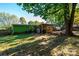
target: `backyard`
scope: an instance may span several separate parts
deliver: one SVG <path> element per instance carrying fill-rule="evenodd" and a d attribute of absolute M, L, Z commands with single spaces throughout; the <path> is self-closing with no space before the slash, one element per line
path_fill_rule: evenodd
<path fill-rule="evenodd" d="M 20 34 L 16 35 L 12 35 L 4 36 L 0 37 L 0 55 L 9 55 L 9 56 L 13 55 L 17 56 L 15 55 L 20 56 L 20 55 L 23 56 L 52 56 L 50 55 L 55 56 L 62 56 L 65 55 L 63 56 L 71 55 L 69 56 L 77 55 L 75 56 L 79 55 L 79 37 L 74 37 L 76 36 L 73 37 L 69 37 L 65 36 L 61 35 L 63 36 L 57 35 L 43 34 L 39 35 L 41 34 Z"/>
<path fill-rule="evenodd" d="M 3 3 L 1 4 L 0 5 L 0 10 L 3 10 L 1 11 L 0 12 L 0 56 L 79 56 L 79 4 L 77 3 L 10 3 L 12 4 L 7 3 Z"/>

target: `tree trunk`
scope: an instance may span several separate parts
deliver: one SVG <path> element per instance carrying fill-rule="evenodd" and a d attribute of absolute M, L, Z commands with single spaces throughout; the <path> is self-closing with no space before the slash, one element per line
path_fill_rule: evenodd
<path fill-rule="evenodd" d="M 73 3 L 72 6 L 71 16 L 69 22 L 69 27 L 71 33 L 73 29 L 73 25 L 74 19 L 75 11 L 77 3 Z M 73 33 L 69 34 L 72 35 L 73 35 Z"/>
<path fill-rule="evenodd" d="M 70 32 L 69 27 L 69 23 L 70 15 L 69 4 L 67 3 L 65 3 L 64 11 L 64 15 L 65 27 L 65 34 L 67 35 L 71 35 L 69 34 L 73 32 Z"/>
<path fill-rule="evenodd" d="M 65 4 L 64 14 L 65 24 L 65 30 L 66 28 L 65 34 L 71 36 L 73 35 L 72 31 L 73 27 L 72 29 L 73 25 L 74 17 L 75 13 L 76 3 L 73 3 L 72 6 L 71 15 L 70 13 L 69 6 L 68 2 L 67 4 Z"/>

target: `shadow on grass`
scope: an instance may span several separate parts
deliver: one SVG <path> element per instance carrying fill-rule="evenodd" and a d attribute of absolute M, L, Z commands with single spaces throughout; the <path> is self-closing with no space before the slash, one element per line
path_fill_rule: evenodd
<path fill-rule="evenodd" d="M 18 39 L 22 39 L 26 38 L 27 39 L 29 37 L 33 36 L 33 34 L 19 34 L 17 35 L 12 35 L 1 37 L 0 38 L 0 43 L 10 43 Z"/>
<path fill-rule="evenodd" d="M 20 56 L 29 56 L 27 55 L 36 56 L 51 56 L 50 51 L 54 48 L 58 46 L 64 42 L 64 40 L 68 37 L 64 36 L 57 36 L 57 37 L 53 39 L 51 38 L 49 38 L 50 40 L 48 44 L 44 45 L 39 45 L 39 43 L 43 42 L 40 40 L 38 40 L 34 42 L 24 44 L 17 46 L 13 48 L 11 48 L 5 51 L 1 52 L 0 53 L 1 56 L 11 55 Z"/>
<path fill-rule="evenodd" d="M 18 34 L 20 35 L 15 35 L 17 36 L 14 38 L 19 39 L 27 38 L 33 36 L 33 34 Z"/>

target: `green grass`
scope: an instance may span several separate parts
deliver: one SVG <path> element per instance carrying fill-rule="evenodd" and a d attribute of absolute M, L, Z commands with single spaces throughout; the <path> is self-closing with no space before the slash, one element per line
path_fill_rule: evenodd
<path fill-rule="evenodd" d="M 24 43 L 28 42 L 28 39 L 33 39 L 33 34 L 19 34 L 17 35 L 10 35 L 2 37 L 0 37 L 0 51 L 4 51 L 5 50 L 16 46 Z"/>

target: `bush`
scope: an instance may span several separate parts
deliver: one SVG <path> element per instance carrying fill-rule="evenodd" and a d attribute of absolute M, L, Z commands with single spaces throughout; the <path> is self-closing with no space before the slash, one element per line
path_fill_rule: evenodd
<path fill-rule="evenodd" d="M 26 25 L 14 24 L 12 27 L 12 31 L 13 35 L 15 33 L 30 33 L 31 31 L 31 33 L 35 31 L 35 26 L 31 25 Z"/>

